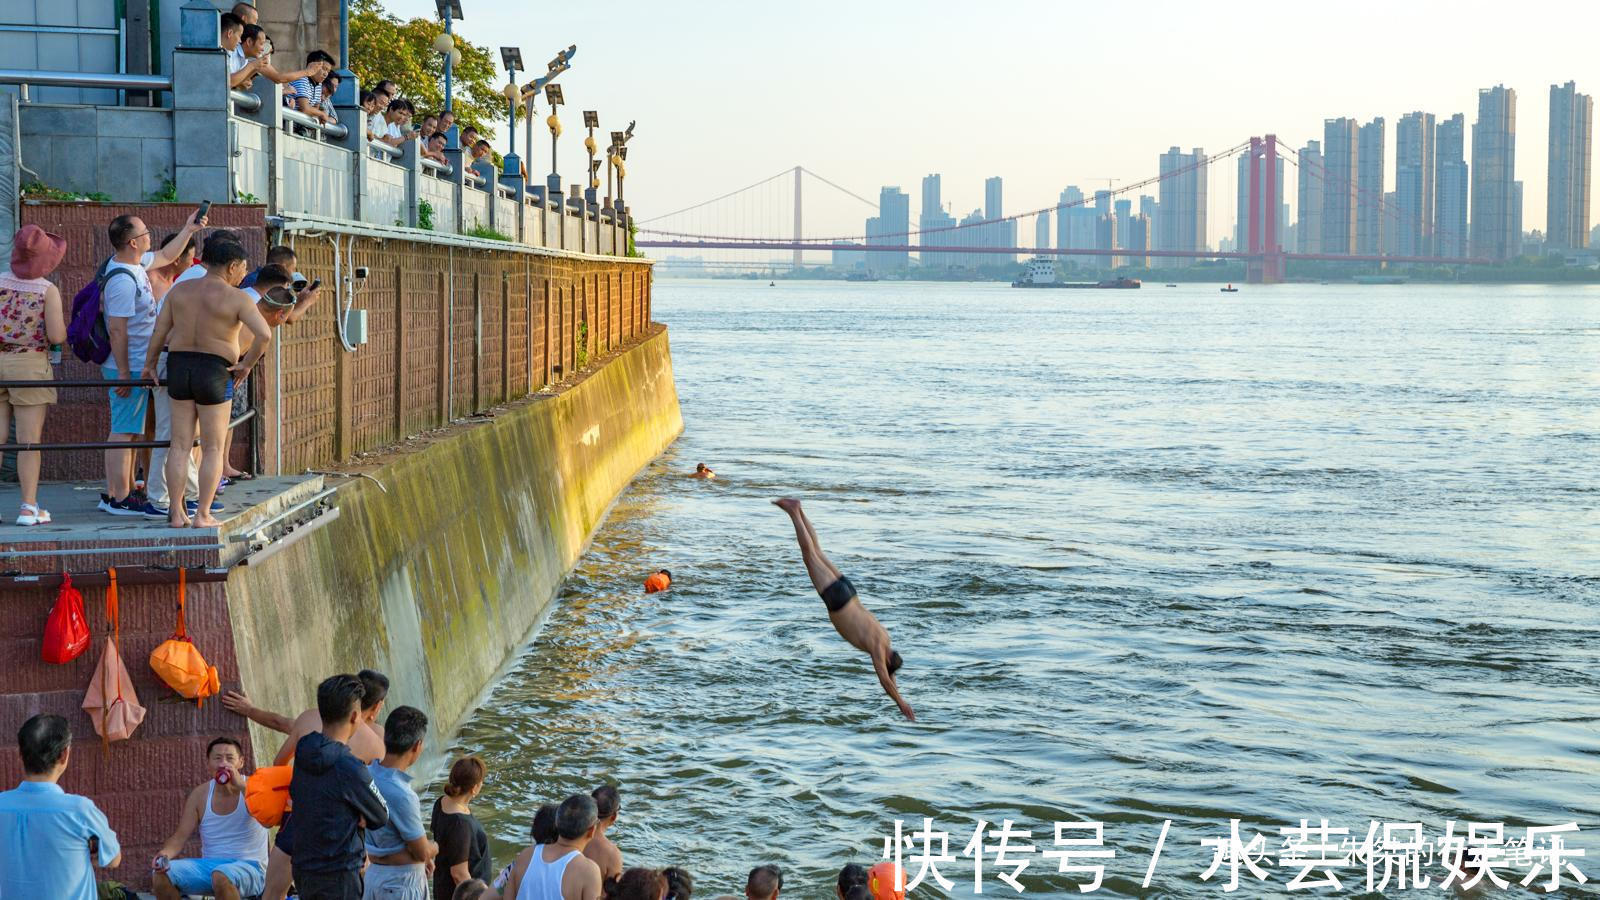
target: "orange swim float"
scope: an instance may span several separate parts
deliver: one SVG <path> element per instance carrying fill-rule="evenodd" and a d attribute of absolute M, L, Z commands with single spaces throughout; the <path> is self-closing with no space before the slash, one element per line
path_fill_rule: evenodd
<path fill-rule="evenodd" d="M 644 582 L 645 594 L 654 593 L 667 590 L 671 585 L 671 579 L 669 570 L 661 570 L 647 577 Z"/>
<path fill-rule="evenodd" d="M 881 861 L 869 868 L 868 885 L 874 900 L 905 900 L 905 875 L 897 864 L 891 861 Z M 896 888 L 897 876 L 900 887 Z"/>

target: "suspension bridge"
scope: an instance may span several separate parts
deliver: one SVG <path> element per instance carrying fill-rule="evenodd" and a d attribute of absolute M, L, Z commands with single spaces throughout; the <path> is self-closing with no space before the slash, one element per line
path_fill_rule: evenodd
<path fill-rule="evenodd" d="M 791 256 L 785 264 L 772 257 L 760 265 L 801 269 L 805 251 L 863 253 L 974 254 L 1014 258 L 1020 256 L 1234 260 L 1244 260 L 1248 283 L 1275 283 L 1284 279 L 1287 262 L 1300 260 L 1387 264 L 1478 265 L 1494 262 L 1487 258 L 1377 253 L 1291 252 L 1279 242 L 1282 199 L 1276 174 L 1280 160 L 1299 167 L 1298 153 L 1274 135 L 1256 136 L 1192 164 L 1095 193 L 1133 197 L 1198 170 L 1204 179 L 1215 164 L 1246 155 L 1242 203 L 1247 209 L 1240 248 L 1224 251 L 1196 248 L 1134 248 L 1067 246 L 1062 234 L 1051 247 L 987 246 L 970 238 L 969 229 L 993 229 L 995 223 L 1022 222 L 1095 202 L 1093 195 L 982 221 L 890 233 L 807 236 L 804 228 L 808 179 L 874 212 L 878 203 L 804 167 L 795 166 L 738 189 L 639 222 L 637 247 L 665 251 L 758 251 Z M 1321 182 L 1324 190 L 1345 194 L 1352 210 L 1358 203 L 1370 205 L 1390 227 L 1416 227 L 1416 221 L 1398 205 L 1312 163 L 1306 175 Z"/>

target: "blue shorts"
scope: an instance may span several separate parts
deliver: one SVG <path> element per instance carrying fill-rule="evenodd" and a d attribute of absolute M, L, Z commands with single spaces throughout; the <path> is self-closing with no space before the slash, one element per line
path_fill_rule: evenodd
<path fill-rule="evenodd" d="M 213 894 L 213 873 L 219 872 L 238 889 L 241 896 L 247 897 L 261 894 L 265 888 L 265 872 L 263 866 L 254 860 L 198 859 L 184 859 L 170 860 L 167 877 L 178 891 L 185 894 L 209 896 Z"/>
<path fill-rule="evenodd" d="M 116 395 L 116 388 L 107 388 L 110 404 L 110 433 L 115 434 L 143 434 L 145 430 L 146 412 L 149 404 L 151 391 L 149 387 L 133 387 L 128 397 L 120 397 Z M 118 371 L 114 365 L 102 366 L 102 375 L 107 380 L 118 380 Z"/>

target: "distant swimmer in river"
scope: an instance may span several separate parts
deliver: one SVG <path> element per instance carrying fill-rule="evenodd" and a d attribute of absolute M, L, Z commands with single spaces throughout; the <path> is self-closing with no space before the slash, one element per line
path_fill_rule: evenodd
<path fill-rule="evenodd" d="M 788 513 L 793 522 L 802 556 L 812 582 L 827 607 L 832 624 L 846 641 L 869 655 L 884 691 L 897 705 L 908 720 L 916 721 L 912 707 L 899 695 L 894 675 L 904 663 L 899 654 L 892 650 L 888 633 L 875 617 L 864 608 L 848 578 L 844 577 L 824 554 L 816 535 L 798 500 L 783 498 L 772 502 Z"/>
<path fill-rule="evenodd" d="M 644 589 L 647 594 L 668 590 L 671 585 L 671 574 L 669 570 L 663 569 L 648 576 L 644 582 Z"/>
<path fill-rule="evenodd" d="M 703 463 L 698 463 L 694 472 L 690 477 L 708 480 L 716 478 L 715 472 Z"/>

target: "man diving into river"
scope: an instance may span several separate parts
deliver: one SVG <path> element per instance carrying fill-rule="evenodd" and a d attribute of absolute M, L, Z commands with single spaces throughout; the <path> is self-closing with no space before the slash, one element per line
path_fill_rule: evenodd
<path fill-rule="evenodd" d="M 889 634 L 873 615 L 864 608 L 851 584 L 822 552 L 818 539 L 798 500 L 783 498 L 772 502 L 786 512 L 793 522 L 802 556 L 812 582 L 827 607 L 832 624 L 846 641 L 869 655 L 884 691 L 896 704 L 908 720 L 916 721 L 911 707 L 899 694 L 894 676 L 903 663 L 899 654 L 891 649 Z"/>

